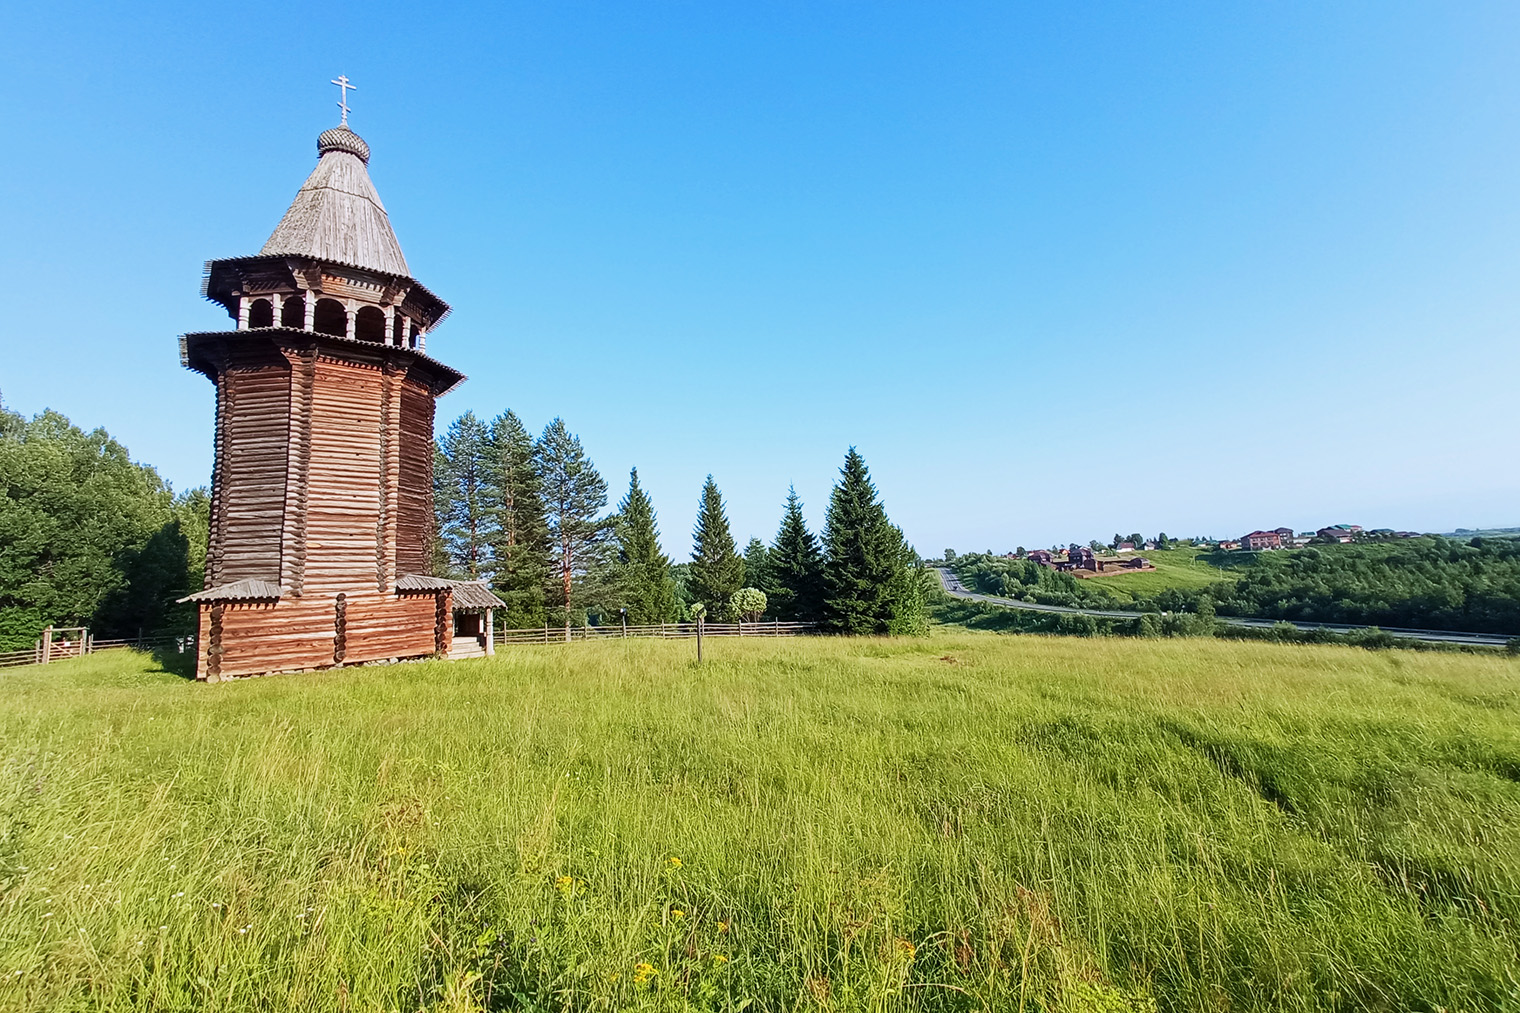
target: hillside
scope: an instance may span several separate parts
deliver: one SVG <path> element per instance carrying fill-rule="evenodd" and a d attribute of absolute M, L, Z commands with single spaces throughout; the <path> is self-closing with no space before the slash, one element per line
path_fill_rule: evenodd
<path fill-rule="evenodd" d="M 1116 601 L 1129 601 L 1141 598 L 1150 598 L 1170 589 L 1200 591 L 1223 581 L 1233 582 L 1237 575 L 1233 571 L 1214 564 L 1210 554 L 1189 545 L 1179 545 L 1178 549 L 1148 550 L 1140 554 L 1155 566 L 1155 570 L 1132 572 L 1117 572 L 1087 579 L 1083 585 L 1105 592 Z"/>
<path fill-rule="evenodd" d="M 7 1009 L 733 1009 L 1033 1009 L 1265 1010 L 1292 1007 L 1499 1009 L 1520 1002 L 1520 666 L 1506 659 L 1187 640 L 1144 642 L 958 635 L 921 640 L 713 641 L 706 669 L 691 664 L 691 643 L 637 642 L 525 648 L 481 662 L 418 664 L 271 678 L 214 687 L 189 684 L 125 653 L 10 673 L 0 709 L 0 876 L 0 1005 Z"/>

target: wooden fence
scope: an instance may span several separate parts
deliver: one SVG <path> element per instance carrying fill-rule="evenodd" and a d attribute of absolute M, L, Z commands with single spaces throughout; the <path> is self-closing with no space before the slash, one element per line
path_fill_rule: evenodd
<path fill-rule="evenodd" d="M 46 664 L 107 650 L 132 649 L 140 650 L 173 649 L 183 652 L 195 650 L 195 637 L 166 635 L 137 638 L 98 640 L 85 628 L 58 628 L 48 627 L 33 647 L 24 650 L 0 653 L 0 669 L 27 665 Z"/>
<path fill-rule="evenodd" d="M 495 645 L 547 644 L 619 639 L 623 638 L 672 639 L 696 638 L 699 624 L 688 622 L 647 625 L 613 626 L 550 627 L 535 630 L 513 630 L 497 631 Z M 760 621 L 748 623 L 702 623 L 703 637 L 792 637 L 817 633 L 817 625 L 809 623 Z"/>
<path fill-rule="evenodd" d="M 51 662 L 107 650 L 173 650 L 193 653 L 196 649 L 194 636 L 163 635 L 140 638 L 98 640 L 82 629 L 50 629 L 32 648 L 0 654 L 0 669 Z M 650 625 L 604 626 L 548 627 L 542 629 L 497 631 L 494 642 L 498 646 L 537 644 L 555 644 L 626 638 L 663 639 L 687 639 L 697 637 L 697 623 L 686 622 Z M 704 637 L 776 638 L 812 635 L 818 632 L 815 624 L 795 622 L 760 622 L 743 623 L 704 623 L 701 630 Z"/>

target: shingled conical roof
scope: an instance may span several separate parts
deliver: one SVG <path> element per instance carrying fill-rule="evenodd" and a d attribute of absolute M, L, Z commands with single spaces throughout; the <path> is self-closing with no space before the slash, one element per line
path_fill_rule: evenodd
<path fill-rule="evenodd" d="M 345 125 L 325 131 L 318 139 L 319 161 L 262 250 L 261 255 L 296 255 L 410 278 L 410 273 L 384 207 L 367 173 L 368 145 Z"/>

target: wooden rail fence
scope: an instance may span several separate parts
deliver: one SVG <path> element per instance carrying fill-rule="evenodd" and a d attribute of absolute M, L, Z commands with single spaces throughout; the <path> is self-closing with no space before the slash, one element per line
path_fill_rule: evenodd
<path fill-rule="evenodd" d="M 148 637 L 98 640 L 85 628 L 60 628 L 48 627 L 31 648 L 9 652 L 0 652 L 0 669 L 38 664 L 46 664 L 107 650 L 124 649 L 148 650 L 173 648 L 182 652 L 195 650 L 195 636 L 160 635 Z"/>
<path fill-rule="evenodd" d="M 132 649 L 141 650 L 167 649 L 193 653 L 196 637 L 167 635 L 137 638 L 97 640 L 83 628 L 49 628 L 31 649 L 0 653 L 0 669 L 53 662 L 108 650 Z M 697 623 L 685 622 L 647 625 L 609 626 L 547 627 L 542 629 L 497 631 L 494 642 L 497 646 L 568 643 L 627 638 L 660 639 L 685 639 L 697 637 Z M 762 621 L 745 623 L 703 623 L 703 637 L 779 638 L 812 635 L 818 632 L 816 625 L 811 623 Z"/>
<path fill-rule="evenodd" d="M 697 637 L 698 623 L 687 622 L 648 625 L 610 626 L 551 627 L 533 630 L 513 630 L 497 631 L 495 645 L 548 644 L 631 638 L 660 639 L 684 639 Z M 792 622 L 761 622 L 745 623 L 702 623 L 703 637 L 792 637 L 817 633 L 816 624 Z"/>

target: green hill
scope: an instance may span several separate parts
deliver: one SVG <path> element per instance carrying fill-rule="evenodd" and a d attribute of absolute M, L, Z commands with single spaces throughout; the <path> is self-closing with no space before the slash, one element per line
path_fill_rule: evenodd
<path fill-rule="evenodd" d="M 1146 551 L 1140 554 L 1155 565 L 1155 570 L 1108 574 L 1084 580 L 1084 586 L 1102 590 L 1118 601 L 1152 597 L 1167 589 L 1201 590 L 1221 581 L 1232 582 L 1237 578 L 1233 571 L 1214 564 L 1209 554 L 1190 546 L 1182 546 L 1174 549 Z"/>
<path fill-rule="evenodd" d="M 724 1010 L 1514 1009 L 1520 958 L 1520 665 L 1503 658 L 1192 640 L 1149 641 L 956 635 L 919 639 L 713 640 L 701 669 L 688 642 L 633 641 L 520 648 L 479 662 L 414 664 L 277 677 L 211 687 L 187 683 L 126 652 L 7 673 L 0 713 L 0 1005 L 9 1010 L 364 1010 L 599 1009 Z"/>

